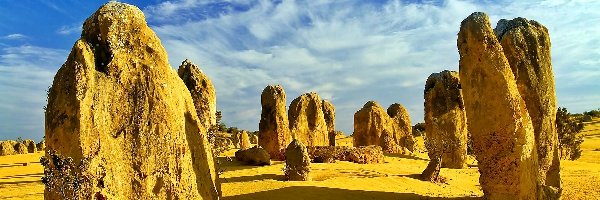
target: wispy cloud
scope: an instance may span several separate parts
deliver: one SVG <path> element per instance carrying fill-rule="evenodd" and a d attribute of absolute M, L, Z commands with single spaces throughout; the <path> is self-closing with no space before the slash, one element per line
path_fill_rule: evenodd
<path fill-rule="evenodd" d="M 267 84 L 282 84 L 287 91 L 288 103 L 303 92 L 316 91 L 324 98 L 332 100 L 337 108 L 337 126 L 348 133 L 352 131 L 353 115 L 367 100 L 376 100 L 385 105 L 397 102 L 405 104 L 411 113 L 414 122 L 422 121 L 423 111 L 422 93 L 424 82 L 429 74 L 445 69 L 458 70 L 458 57 L 456 46 L 456 37 L 461 21 L 472 12 L 479 11 L 487 12 L 494 22 L 502 18 L 526 17 L 540 21 L 549 28 L 553 44 L 553 59 L 559 100 L 560 104 L 578 112 L 598 106 L 575 103 L 574 99 L 584 99 L 588 102 L 600 102 L 596 96 L 589 96 L 589 92 L 599 93 L 600 89 L 583 89 L 579 87 L 600 88 L 596 80 L 600 79 L 599 69 L 600 40 L 593 36 L 600 34 L 600 23 L 599 3 L 594 1 L 548 1 L 538 2 L 504 1 L 478 3 L 471 1 L 448 0 L 441 2 L 409 3 L 391 0 L 382 3 L 343 1 L 284 1 L 280 2 L 264 1 L 203 1 L 186 0 L 164 2 L 144 10 L 170 54 L 171 62 L 175 67 L 185 58 L 190 58 L 201 65 L 216 85 L 219 109 L 224 111 L 225 121 L 243 128 L 256 129 L 260 114 L 260 93 Z"/>
<path fill-rule="evenodd" d="M 0 37 L 1 39 L 8 40 L 23 40 L 29 38 L 26 35 L 18 33 L 13 33 L 15 34 L 10 34 Z"/>
<path fill-rule="evenodd" d="M 0 111 L 0 133 L 15 133 L 24 138 L 32 138 L 37 140 L 41 139 L 44 134 L 43 108 L 46 104 L 46 90 L 50 86 L 57 67 L 61 65 L 67 55 L 68 51 L 32 46 L 20 46 L 16 47 L 8 47 L 0 50 Z M 0 140 L 5 139 L 16 139 L 14 138 L 4 138 L 8 135 L 0 134 Z"/>
<path fill-rule="evenodd" d="M 56 32 L 57 33 L 61 35 L 68 35 L 81 33 L 82 29 L 82 25 L 81 25 L 83 22 L 79 23 L 78 23 L 70 25 L 65 25 L 60 27 Z"/>

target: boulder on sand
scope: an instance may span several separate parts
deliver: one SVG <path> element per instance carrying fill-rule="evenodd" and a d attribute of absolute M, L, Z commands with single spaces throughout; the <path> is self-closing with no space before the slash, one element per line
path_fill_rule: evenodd
<path fill-rule="evenodd" d="M 284 172 L 287 180 L 292 181 L 310 181 L 311 179 L 310 173 L 311 169 L 310 167 L 311 161 L 306 147 L 297 139 L 293 139 L 292 141 L 286 149 L 285 155 L 286 161 Z"/>
<path fill-rule="evenodd" d="M 266 165 L 270 165 L 271 164 L 270 160 L 270 156 L 267 151 L 260 147 L 256 146 L 253 147 L 248 149 L 241 149 L 235 152 L 235 155 L 236 159 L 250 165 L 259 165 L 261 166 Z"/>

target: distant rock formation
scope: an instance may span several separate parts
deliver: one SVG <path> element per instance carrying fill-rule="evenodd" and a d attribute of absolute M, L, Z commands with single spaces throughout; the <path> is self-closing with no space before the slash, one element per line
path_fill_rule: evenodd
<path fill-rule="evenodd" d="M 457 42 L 460 58 L 460 71 L 461 83 L 466 114 L 469 121 L 468 129 L 472 136 L 474 152 L 476 156 L 480 173 L 480 183 L 486 199 L 536 199 L 538 194 L 537 175 L 537 156 L 534 138 L 534 130 L 525 104 L 518 90 L 516 81 L 502 48 L 492 29 L 487 14 L 477 12 L 462 20 Z"/>
<path fill-rule="evenodd" d="M 322 108 L 328 132 L 329 146 L 336 146 L 336 142 L 335 121 L 335 109 L 332 103 L 328 102 L 330 101 L 323 100 L 322 103 L 323 108 Z"/>
<path fill-rule="evenodd" d="M 43 140 L 36 144 L 36 147 L 37 151 L 45 151 L 46 147 L 45 140 Z"/>
<path fill-rule="evenodd" d="M 380 146 L 372 145 L 369 146 L 354 147 L 340 146 L 319 146 L 307 147 L 310 157 L 314 163 L 333 163 L 337 161 L 347 161 L 356 163 L 361 164 L 368 164 L 383 163 L 384 159 L 383 149 Z"/>
<path fill-rule="evenodd" d="M 80 39 L 75 43 L 67 60 L 58 71 L 49 92 L 47 109 L 45 113 L 45 136 L 48 150 L 72 160 L 75 170 L 72 179 L 63 179 L 50 175 L 63 172 L 50 158 L 45 170 L 45 177 L 47 185 L 44 194 L 46 199 L 219 199 L 219 190 L 211 148 L 206 136 L 207 132 L 197 115 L 192 98 L 185 85 L 169 64 L 166 53 L 159 39 L 147 25 L 142 11 L 131 5 L 111 1 L 103 6 L 85 21 Z M 76 184 L 80 186 L 69 191 L 69 184 Z M 76 182 L 82 179 L 87 181 Z"/>
<path fill-rule="evenodd" d="M 26 145 L 22 143 L 18 142 L 16 143 L 14 143 L 13 146 L 15 153 L 16 154 L 24 154 L 28 153 L 28 150 Z"/>
<path fill-rule="evenodd" d="M 394 117 L 392 118 L 388 114 L 376 101 L 369 101 L 358 111 L 354 114 L 354 125 L 353 142 L 355 147 L 361 146 L 376 145 L 382 146 L 387 153 L 396 153 L 409 154 L 414 145 L 411 133 L 410 119 L 405 109 L 399 104 L 392 104 L 388 110 Z M 389 134 L 389 139 L 381 137 L 383 133 Z M 405 127 L 408 124 L 410 128 Z"/>
<path fill-rule="evenodd" d="M 258 146 L 254 146 L 254 147 L 247 149 L 241 149 L 235 152 L 235 155 L 236 159 L 250 165 L 256 165 L 258 166 L 269 165 L 271 164 L 270 160 L 270 156 L 267 151 L 262 148 Z"/>
<path fill-rule="evenodd" d="M 272 160 L 283 160 L 285 159 L 284 155 L 285 149 L 291 140 L 291 136 L 290 133 L 286 107 L 286 96 L 282 87 L 278 85 L 268 85 L 263 91 L 261 95 L 261 104 L 262 108 L 261 117 L 259 125 L 259 141 L 258 139 L 259 146 L 263 147 L 270 155 Z"/>
<path fill-rule="evenodd" d="M 301 95 L 292 101 L 289 108 L 288 115 L 290 130 L 292 137 L 299 140 L 307 146 L 329 146 L 329 134 L 327 125 L 325 120 L 321 98 L 319 97 L 317 93 L 312 92 Z"/>
<path fill-rule="evenodd" d="M 242 131 L 240 134 L 239 139 L 240 137 L 240 149 L 249 149 L 251 146 L 251 144 L 249 136 L 247 132 L 248 131 Z"/>
<path fill-rule="evenodd" d="M 187 59 L 182 62 L 178 70 L 178 75 L 183 81 L 189 91 L 194 102 L 195 107 L 197 115 L 206 130 L 217 124 L 216 123 L 216 95 L 214 87 L 210 79 L 201 71 L 199 67 Z"/>
<path fill-rule="evenodd" d="M 16 154 L 14 146 L 14 143 L 10 141 L 0 141 L 0 156 L 12 155 Z"/>
<path fill-rule="evenodd" d="M 426 137 L 425 143 L 430 159 L 441 157 L 441 167 L 460 169 L 466 167 L 467 151 L 467 135 L 468 131 L 466 117 L 459 76 L 458 72 L 445 70 L 439 73 L 434 73 L 429 76 L 425 85 L 424 95 L 425 101 L 424 106 L 425 110 L 424 114 L 426 129 Z"/>
<path fill-rule="evenodd" d="M 36 143 L 32 140 L 25 140 L 22 142 L 27 148 L 27 153 L 35 153 L 36 151 Z"/>
<path fill-rule="evenodd" d="M 311 170 L 310 166 L 311 162 L 306 146 L 303 145 L 300 140 L 294 138 L 286 149 L 285 153 L 285 157 L 286 161 L 284 172 L 287 180 L 292 181 L 310 181 L 311 179 L 310 174 Z"/>
<path fill-rule="evenodd" d="M 408 110 L 403 106 L 399 103 L 394 103 L 387 108 L 387 113 L 391 118 L 395 133 L 394 132 L 393 137 L 397 144 L 403 148 L 407 148 L 410 152 L 414 151 L 414 147 L 415 143 L 412 134 L 412 126 L 410 116 Z"/>
<path fill-rule="evenodd" d="M 250 137 L 250 143 L 253 144 L 258 144 L 258 135 L 255 134 L 251 134 Z"/>
<path fill-rule="evenodd" d="M 521 96 L 525 102 L 527 109 L 532 121 L 537 148 L 539 171 L 539 181 L 543 184 L 557 188 L 561 188 L 560 177 L 560 164 L 558 142 L 558 137 L 555 123 L 557 108 L 555 86 L 554 78 L 551 61 L 551 44 L 548 30 L 541 24 L 535 21 L 522 18 L 516 18 L 512 20 L 507 20 L 503 19 L 499 21 L 494 31 L 499 40 L 512 71 L 515 77 L 517 86 Z"/>

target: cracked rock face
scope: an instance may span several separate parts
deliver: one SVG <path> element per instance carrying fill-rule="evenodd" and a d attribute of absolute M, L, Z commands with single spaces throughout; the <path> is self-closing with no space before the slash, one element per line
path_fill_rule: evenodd
<path fill-rule="evenodd" d="M 46 149 L 62 156 L 72 158 L 75 166 L 83 166 L 74 174 L 88 180 L 85 185 L 66 196 L 54 189 L 46 187 L 45 199 L 79 198 L 84 199 L 98 198 L 113 199 L 217 199 L 219 194 L 212 154 L 206 135 L 206 130 L 197 115 L 190 93 L 183 82 L 168 63 L 167 55 L 159 39 L 147 25 L 143 13 L 134 6 L 122 3 L 110 2 L 101 7 L 85 21 L 81 38 L 75 43 L 67 60 L 58 71 L 49 93 L 45 122 Z M 57 185 L 52 188 L 61 188 L 66 186 Z"/>
<path fill-rule="evenodd" d="M 441 167 L 461 169 L 466 167 L 467 151 L 467 121 L 464 106 L 459 76 L 458 72 L 445 70 L 439 73 L 434 73 L 429 76 L 426 82 L 424 93 L 425 102 L 424 104 L 425 112 L 426 138 L 425 144 L 430 158 L 441 158 Z"/>
<path fill-rule="evenodd" d="M 538 194 L 537 175 L 537 155 L 533 125 L 524 101 L 517 87 L 517 82 L 501 45 L 492 29 L 487 15 L 483 13 L 474 13 L 462 21 L 457 41 L 460 58 L 459 65 L 464 104 L 468 122 L 468 129 L 472 136 L 474 152 L 478 161 L 480 176 L 480 183 L 486 198 L 491 199 L 536 199 Z"/>
<path fill-rule="evenodd" d="M 323 100 L 322 103 L 323 108 L 322 108 L 324 115 L 325 120 L 327 127 L 329 143 L 329 146 L 336 146 L 336 142 L 335 121 L 335 108 L 332 103 L 326 100 Z"/>
<path fill-rule="evenodd" d="M 285 92 L 281 86 L 277 85 L 268 85 L 263 91 L 261 95 L 261 104 L 262 108 L 261 117 L 259 125 L 259 137 L 258 141 L 259 145 L 267 151 L 273 160 L 283 160 L 285 159 L 284 155 L 285 149 L 291 140 L 286 105 L 286 97 Z"/>

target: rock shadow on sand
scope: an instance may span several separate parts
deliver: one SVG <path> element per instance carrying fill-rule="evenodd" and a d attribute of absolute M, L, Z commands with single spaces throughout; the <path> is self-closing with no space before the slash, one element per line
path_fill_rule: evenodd
<path fill-rule="evenodd" d="M 480 197 L 460 197 L 452 198 L 432 197 L 409 193 L 400 193 L 388 192 L 370 191 L 352 190 L 332 188 L 309 186 L 292 186 L 290 187 L 253 193 L 222 198 L 225 200 L 259 199 L 277 199 L 296 200 L 315 199 L 326 200 L 349 199 L 372 199 L 383 200 L 412 199 L 483 199 Z"/>

